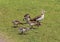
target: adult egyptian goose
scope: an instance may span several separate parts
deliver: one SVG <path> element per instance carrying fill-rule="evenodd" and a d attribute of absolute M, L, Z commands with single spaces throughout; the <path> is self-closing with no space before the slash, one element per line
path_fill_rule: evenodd
<path fill-rule="evenodd" d="M 45 11 L 43 9 L 40 16 L 36 16 L 36 17 L 30 20 L 34 21 L 40 21 L 44 19 L 44 17 Z"/>
<path fill-rule="evenodd" d="M 33 28 L 34 25 L 37 26 L 41 25 L 40 24 L 40 22 L 36 21 L 32 21 L 29 16 L 27 16 L 23 19 L 25 19 L 27 24 L 28 24 Z"/>

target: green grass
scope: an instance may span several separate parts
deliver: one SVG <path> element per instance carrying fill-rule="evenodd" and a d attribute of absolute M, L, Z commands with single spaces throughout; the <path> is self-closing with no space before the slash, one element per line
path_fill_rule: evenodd
<path fill-rule="evenodd" d="M 0 0 L 0 31 L 1 33 L 5 33 L 7 35 L 2 34 L 5 36 L 8 36 L 6 37 L 8 41 L 6 42 L 60 42 L 60 0 Z M 12 20 L 13 20 L 17 19 L 21 21 L 22 21 L 23 17 L 26 13 L 29 13 L 30 14 L 32 18 L 39 15 L 40 13 L 41 15 L 40 11 L 41 13 L 41 9 L 45 9 L 46 10 L 45 19 L 41 22 L 43 22 L 41 26 L 38 28 L 39 27 L 35 27 L 38 29 L 33 30 L 29 30 L 31 31 L 27 32 L 27 35 L 18 35 L 18 28 L 14 28 L 10 26 L 12 26 L 12 22 L 11 24 Z"/>

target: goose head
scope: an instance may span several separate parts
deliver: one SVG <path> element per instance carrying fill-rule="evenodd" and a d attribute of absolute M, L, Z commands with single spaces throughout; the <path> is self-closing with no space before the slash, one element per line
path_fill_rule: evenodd
<path fill-rule="evenodd" d="M 41 15 L 45 14 L 46 11 L 42 9 L 41 11 Z"/>
<path fill-rule="evenodd" d="M 24 20 L 30 20 L 30 16 L 31 15 L 28 14 L 24 15 Z"/>

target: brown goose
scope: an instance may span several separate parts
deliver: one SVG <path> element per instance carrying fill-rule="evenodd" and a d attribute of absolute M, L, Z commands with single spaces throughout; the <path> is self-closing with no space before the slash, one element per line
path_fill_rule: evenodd
<path fill-rule="evenodd" d="M 32 21 L 27 15 L 24 19 L 26 20 L 26 24 L 27 22 L 32 28 L 35 24 L 35 26 L 39 26 L 40 24 L 40 22 L 36 21 Z M 27 17 L 28 17 L 28 18 L 27 19 Z"/>
<path fill-rule="evenodd" d="M 29 21 L 31 18 L 29 14 L 25 14 L 23 20 L 26 20 L 27 17 Z"/>
<path fill-rule="evenodd" d="M 13 20 L 12 22 L 14 26 L 13 25 L 14 28 L 18 27 L 19 24 L 24 24 L 22 23 L 21 22 L 17 20 Z"/>
<path fill-rule="evenodd" d="M 18 31 L 19 31 L 20 34 L 24 34 L 31 29 L 27 27 L 28 28 L 24 27 L 19 27 Z"/>
<path fill-rule="evenodd" d="M 46 11 L 42 10 L 41 15 L 34 17 L 36 18 L 30 19 L 33 21 L 40 21 L 44 19 L 44 16 L 45 12 Z"/>
<path fill-rule="evenodd" d="M 26 19 L 25 18 L 28 18 L 28 20 L 33 21 L 38 21 L 38 22 L 44 19 L 44 16 L 45 12 L 46 11 L 42 10 L 41 15 L 34 17 L 36 18 L 31 18 L 29 14 L 24 15 L 24 19 L 25 21 Z"/>

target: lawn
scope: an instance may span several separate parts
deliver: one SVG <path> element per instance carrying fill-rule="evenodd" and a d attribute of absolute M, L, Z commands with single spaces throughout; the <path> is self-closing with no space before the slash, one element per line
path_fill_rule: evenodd
<path fill-rule="evenodd" d="M 7 42 L 60 42 L 60 0 L 0 0 L 0 38 L 3 39 Z M 44 20 L 42 20 L 42 25 L 39 27 L 35 27 L 38 29 L 28 31 L 26 35 L 21 35 L 17 34 L 20 32 L 18 32 L 18 28 L 13 28 L 12 25 L 14 24 L 11 23 L 13 19 L 14 21 L 16 19 L 21 21 L 24 22 L 23 20 L 23 16 L 27 13 L 29 13 L 30 14 L 32 18 L 41 14 L 41 9 L 47 10 L 46 11 Z M 27 25 L 22 25 L 25 26 L 27 27 Z M 2 40 L 0 41 L 1 42 L 2 42 Z"/>

